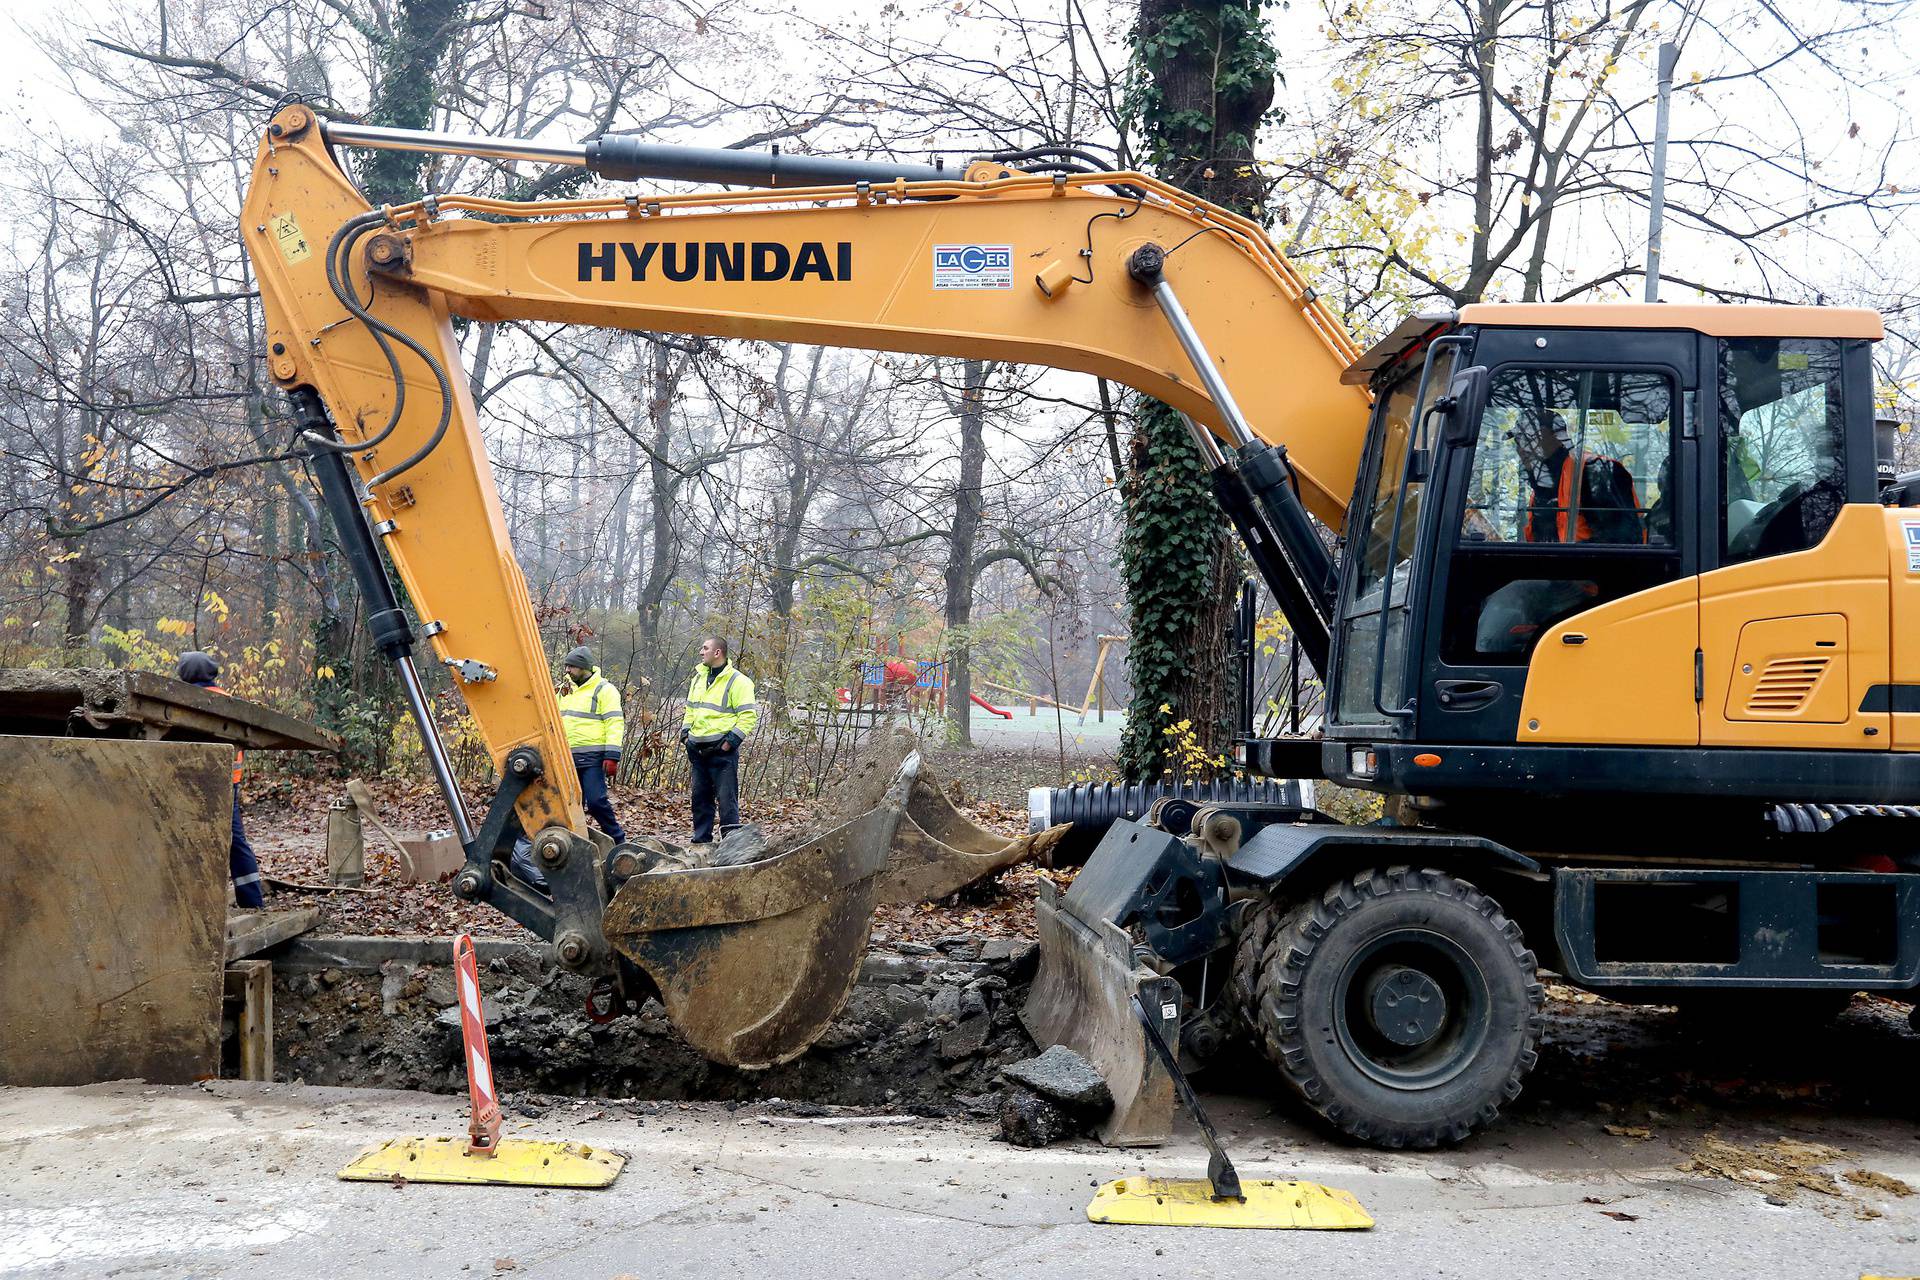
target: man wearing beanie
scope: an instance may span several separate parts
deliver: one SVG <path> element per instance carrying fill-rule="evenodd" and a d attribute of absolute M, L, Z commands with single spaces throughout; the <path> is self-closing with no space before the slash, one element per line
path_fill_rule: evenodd
<path fill-rule="evenodd" d="M 245 833 L 242 822 L 240 783 L 243 775 L 244 754 L 236 749 L 232 774 L 233 792 L 232 825 L 230 847 L 230 870 L 237 904 L 241 907 L 257 909 L 264 906 L 262 879 L 255 854 Z M 209 654 L 199 651 L 189 651 L 178 656 L 176 679 L 219 693 L 226 693 L 217 683 L 221 668 Z"/>
<path fill-rule="evenodd" d="M 589 647 L 577 646 L 562 659 L 566 685 L 560 699 L 560 709 L 573 762 L 579 777 L 584 805 L 589 816 L 618 843 L 626 838 L 610 804 L 608 787 L 616 775 L 626 733 L 620 691 L 602 676 Z"/>

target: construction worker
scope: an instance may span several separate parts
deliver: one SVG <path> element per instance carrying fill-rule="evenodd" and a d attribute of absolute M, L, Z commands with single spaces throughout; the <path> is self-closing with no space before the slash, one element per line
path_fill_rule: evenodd
<path fill-rule="evenodd" d="M 233 799 L 229 856 L 230 872 L 237 904 L 244 908 L 260 908 L 264 906 L 262 878 L 255 853 L 245 833 L 242 820 L 240 784 L 243 776 L 244 754 L 236 748 L 232 773 Z M 209 654 L 199 651 L 190 651 L 179 655 L 176 668 L 176 679 L 219 693 L 226 693 L 217 683 L 221 667 Z"/>
<path fill-rule="evenodd" d="M 1555 408 L 1541 408 L 1530 421 L 1524 415 L 1515 428 L 1514 437 L 1530 499 L 1522 532 L 1523 541 L 1546 543 L 1596 542 L 1605 543 L 1643 543 L 1647 540 L 1632 476 L 1621 462 L 1604 454 L 1571 448 L 1565 420 Z"/>
<path fill-rule="evenodd" d="M 690 761 L 693 844 L 704 845 L 714 840 L 716 809 L 721 837 L 740 825 L 737 800 L 738 752 L 757 724 L 758 713 L 753 682 L 730 663 L 726 639 L 710 635 L 700 647 L 700 662 L 692 673 L 681 734 Z"/>
<path fill-rule="evenodd" d="M 617 773 L 626 729 L 619 689 L 603 677 L 589 648 L 578 645 L 563 658 L 563 671 L 567 684 L 559 703 L 571 756 L 580 782 L 584 805 L 589 816 L 618 843 L 625 840 L 624 832 L 611 807 L 608 788 Z"/>

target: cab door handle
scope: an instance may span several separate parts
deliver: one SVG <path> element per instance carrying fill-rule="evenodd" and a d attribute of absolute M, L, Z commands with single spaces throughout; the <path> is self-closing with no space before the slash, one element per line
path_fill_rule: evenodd
<path fill-rule="evenodd" d="M 1443 679 L 1435 682 L 1436 697 L 1443 709 L 1451 711 L 1464 711 L 1480 709 L 1498 700 L 1504 692 L 1504 687 L 1497 681 L 1453 679 Z"/>
<path fill-rule="evenodd" d="M 1581 645 L 1587 642 L 1588 636 L 1582 633 L 1569 632 L 1562 635 L 1561 639 L 1563 644 L 1573 646 Z"/>

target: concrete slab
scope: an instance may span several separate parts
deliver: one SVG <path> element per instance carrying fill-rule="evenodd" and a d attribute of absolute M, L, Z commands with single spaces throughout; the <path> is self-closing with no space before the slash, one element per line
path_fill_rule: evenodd
<path fill-rule="evenodd" d="M 535 1121 L 509 1119 L 509 1132 L 617 1148 L 633 1158 L 611 1190 L 576 1192 L 338 1183 L 334 1173 L 366 1145 L 402 1133 L 459 1132 L 465 1121 L 455 1099 L 415 1094 L 219 1082 L 164 1088 L 134 1083 L 0 1092 L 0 1272 L 30 1276 L 200 1276 L 359 1275 L 583 1277 L 718 1275 L 923 1278 L 1130 1277 L 1277 1274 L 1328 1276 L 1554 1275 L 1557 1280 L 1751 1274 L 1787 1279 L 1920 1272 L 1920 1200 L 1864 1191 L 1841 1200 L 1804 1193 L 1780 1207 L 1758 1189 L 1679 1173 L 1663 1144 L 1607 1148 L 1568 1167 L 1560 1135 L 1543 1131 L 1489 1154 L 1391 1155 L 1326 1147 L 1276 1153 L 1247 1142 L 1236 1152 L 1243 1176 L 1312 1178 L 1352 1190 L 1380 1221 L 1369 1234 L 1242 1232 L 1092 1226 L 1082 1214 L 1097 1182 L 1131 1172 L 1194 1176 L 1205 1158 L 1189 1133 L 1161 1152 L 1124 1154 L 1078 1145 L 1025 1153 L 988 1140 L 985 1126 L 953 1123 L 819 1124 L 698 1104 L 645 1106 L 582 1099 Z M 1853 1155 L 1876 1170 L 1920 1184 L 1920 1143 L 1893 1134 Z M 1258 1121 L 1227 1106 L 1221 1119 L 1232 1134 Z"/>

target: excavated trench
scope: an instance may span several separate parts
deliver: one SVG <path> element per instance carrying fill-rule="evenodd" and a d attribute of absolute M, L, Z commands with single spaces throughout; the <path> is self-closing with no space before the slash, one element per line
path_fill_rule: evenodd
<path fill-rule="evenodd" d="M 533 946 L 496 947 L 480 968 L 492 1064 L 508 1109 L 538 1110 L 532 1095 L 683 1101 L 783 1100 L 788 1105 L 882 1107 L 929 1115 L 991 1115 L 999 1106 L 999 1069 L 1036 1052 L 1016 1017 L 1038 959 L 1034 943 L 951 937 L 935 948 L 902 944 L 902 950 L 932 953 L 873 952 L 848 1003 L 820 1041 L 799 1059 L 765 1071 L 744 1071 L 708 1063 L 679 1036 L 657 1003 L 601 1024 L 587 1016 L 588 982 L 554 966 Z M 276 1076 L 314 1084 L 463 1092 L 466 1086 L 451 964 L 422 963 L 418 947 L 395 946 L 394 957 L 380 962 L 378 945 L 361 946 L 346 964 L 321 940 L 275 958 Z"/>
<path fill-rule="evenodd" d="M 772 1102 L 787 1110 L 839 1105 L 929 1115 L 991 1117 L 1001 1110 L 1000 1070 L 1037 1052 L 1018 1020 L 1039 957 L 1030 941 L 952 937 L 932 948 L 904 942 L 870 954 L 845 1009 L 809 1053 L 776 1068 L 754 1072 L 712 1065 L 681 1039 L 657 1004 L 600 1025 L 586 1015 L 587 982 L 550 964 L 541 946 L 483 942 L 481 977 L 494 1071 L 508 1111 L 537 1116 L 552 1096 L 644 1102 Z M 1740 1036 L 1693 1027 L 1667 1009 L 1619 1005 L 1555 986 L 1536 1069 L 1487 1142 L 1514 1125 L 1590 1128 L 1620 1123 L 1703 1132 L 1717 1125 L 1799 1124 L 1809 1108 L 1840 1124 L 1920 1123 L 1920 1102 L 1904 1084 L 1920 1066 L 1920 1036 L 1909 1030 L 1906 1003 L 1862 996 L 1838 1021 L 1815 1028 L 1753 1027 Z M 305 938 L 274 951 L 276 1076 L 287 1082 L 464 1093 L 465 1082 L 450 952 L 445 940 Z M 1205 1073 L 1203 1087 L 1270 1097 L 1276 1082 L 1265 1064 L 1243 1056 Z"/>

